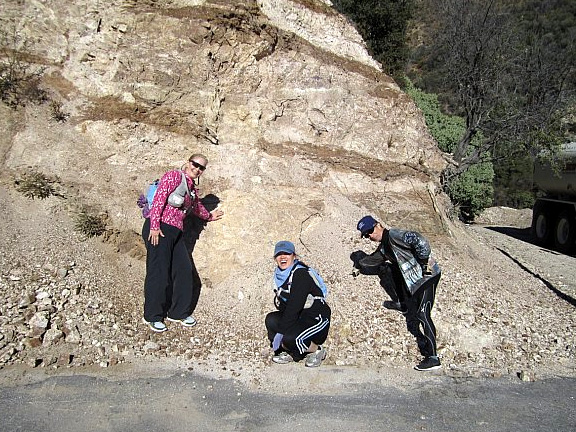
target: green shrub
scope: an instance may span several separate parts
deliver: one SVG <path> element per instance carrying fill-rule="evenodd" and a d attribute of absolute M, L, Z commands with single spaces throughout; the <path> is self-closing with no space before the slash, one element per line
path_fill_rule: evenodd
<path fill-rule="evenodd" d="M 34 170 L 26 172 L 20 179 L 15 180 L 16 189 L 27 197 L 32 199 L 37 198 L 44 199 L 54 195 L 58 195 L 54 186 L 57 181 L 49 178 L 43 174 Z"/>
<path fill-rule="evenodd" d="M 445 178 L 450 178 L 443 185 L 445 191 L 449 196 L 453 204 L 459 207 L 461 218 L 467 221 L 472 220 L 485 208 L 491 206 L 493 201 L 493 188 L 494 170 L 491 162 L 485 162 L 468 167 L 466 171 L 454 177 L 450 176 Z M 437 95 L 427 93 L 415 87 L 410 80 L 405 78 L 405 92 L 412 97 L 416 104 L 421 110 L 431 134 L 437 142 L 439 147 L 442 151 L 450 153 L 455 149 L 456 145 L 465 133 L 465 119 L 461 117 L 442 113 Z M 482 134 L 477 134 L 473 139 L 473 144 L 479 145 L 482 139 Z"/>
<path fill-rule="evenodd" d="M 493 199 L 493 183 L 494 173 L 491 162 L 487 162 L 471 166 L 468 170 L 453 179 L 444 187 L 451 200 L 459 209 L 461 219 L 467 222 L 471 221 L 482 212 L 482 210 L 492 205 Z"/>
<path fill-rule="evenodd" d="M 101 235 L 105 233 L 106 229 L 106 222 L 107 218 L 106 215 L 98 214 L 94 214 L 90 212 L 86 209 L 82 209 L 76 217 L 75 226 L 76 231 L 88 237 L 96 237 Z"/>
<path fill-rule="evenodd" d="M 409 79 L 405 79 L 405 90 L 408 95 L 412 97 L 418 107 L 422 112 L 425 118 L 426 124 L 431 134 L 437 142 L 439 147 L 442 151 L 450 153 L 453 151 L 456 144 L 462 136 L 465 130 L 465 119 L 459 116 L 447 115 L 441 112 L 439 100 L 437 95 L 428 93 L 416 88 Z"/>

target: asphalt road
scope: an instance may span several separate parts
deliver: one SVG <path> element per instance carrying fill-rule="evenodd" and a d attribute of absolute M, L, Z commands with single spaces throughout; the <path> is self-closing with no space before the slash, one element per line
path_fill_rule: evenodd
<path fill-rule="evenodd" d="M 208 431 L 357 431 L 451 431 L 455 432 L 538 431 L 576 431 L 576 378 L 561 378 L 532 382 L 508 378 L 457 378 L 440 375 L 401 387 L 391 387 L 361 383 L 337 389 L 334 393 L 294 395 L 280 392 L 272 394 L 248 390 L 236 381 L 207 379 L 191 372 L 177 372 L 173 375 L 160 378 L 129 378 L 112 380 L 87 375 L 53 376 L 26 384 L 3 387 L 0 393 L 0 431 L 21 432 L 114 431 L 130 432 L 171 431 L 175 432 Z M 290 389 L 290 382 L 286 382 L 286 389 Z"/>

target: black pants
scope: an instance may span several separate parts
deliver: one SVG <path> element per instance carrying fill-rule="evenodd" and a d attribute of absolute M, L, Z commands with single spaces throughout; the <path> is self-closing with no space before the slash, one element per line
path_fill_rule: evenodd
<path fill-rule="evenodd" d="M 436 291 L 441 275 L 439 274 L 428 281 L 412 296 L 406 295 L 404 300 L 407 310 L 404 314 L 406 318 L 407 328 L 410 333 L 415 336 L 421 354 L 426 357 L 437 355 L 436 336 L 436 329 L 431 317 L 431 311 L 434 304 Z"/>
<path fill-rule="evenodd" d="M 406 295 L 403 288 L 404 286 L 404 280 L 397 266 L 389 262 L 386 262 L 380 266 L 378 275 L 380 279 L 380 284 L 390 297 L 392 301 L 397 302 L 404 303 Z"/>
<path fill-rule="evenodd" d="M 184 241 L 181 230 L 173 226 L 161 223 L 161 229 L 164 237 L 160 236 L 158 246 L 153 246 L 148 240 L 150 229 L 150 222 L 147 218 L 142 229 L 142 235 L 147 249 L 146 268 L 146 275 L 144 287 L 145 300 L 144 305 L 144 317 L 147 322 L 161 321 L 167 316 L 174 319 L 183 319 L 192 314 L 195 305 L 194 288 L 194 267 Z"/>
<path fill-rule="evenodd" d="M 318 345 L 323 344 L 327 338 L 330 325 L 331 310 L 325 303 L 321 310 L 314 308 L 314 310 L 304 310 L 295 325 L 285 331 L 282 344 L 295 361 L 299 361 L 306 356 L 312 342 Z M 271 342 L 279 331 L 279 324 L 282 318 L 282 313 L 279 311 L 274 311 L 266 315 L 265 323 L 268 333 L 268 337 Z M 284 351 L 281 347 L 277 352 Z"/>

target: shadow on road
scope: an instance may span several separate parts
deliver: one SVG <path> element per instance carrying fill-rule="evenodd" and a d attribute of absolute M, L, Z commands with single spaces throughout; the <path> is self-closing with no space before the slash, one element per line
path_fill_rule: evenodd
<path fill-rule="evenodd" d="M 532 240 L 531 231 L 530 227 L 524 228 L 520 228 L 505 226 L 483 226 L 482 228 L 499 233 L 523 242 L 539 247 L 542 252 L 559 257 L 565 256 L 572 257 L 576 257 L 576 254 L 566 254 L 537 245 Z M 542 281 L 546 287 L 561 299 L 576 307 L 576 299 L 570 295 L 563 292 L 552 283 L 546 279 L 540 274 L 530 269 L 524 264 L 501 247 L 494 245 L 495 248 L 518 265 L 522 269 L 536 278 Z M 553 260 L 559 258 L 551 257 Z"/>
<path fill-rule="evenodd" d="M 531 234 L 531 228 L 500 227 L 496 226 L 487 226 L 483 228 L 485 228 L 514 238 L 521 241 L 541 247 L 541 249 L 549 253 L 557 255 L 564 255 L 574 257 L 576 257 L 576 252 L 568 254 L 564 254 L 560 252 L 540 246 L 533 242 Z"/>
<path fill-rule="evenodd" d="M 575 299 L 569 295 L 564 293 L 558 289 L 551 283 L 540 275 L 541 274 L 536 273 L 529 269 L 515 258 L 511 256 L 508 252 L 498 247 L 495 248 L 498 250 L 509 258 L 525 271 L 531 274 L 536 278 L 540 280 L 554 293 L 560 298 L 565 301 L 576 307 L 576 299 Z"/>
<path fill-rule="evenodd" d="M 502 226 L 504 227 L 496 226 L 487 226 L 485 228 L 514 238 L 525 242 L 533 244 L 531 240 L 530 228 L 520 228 L 510 227 Z"/>

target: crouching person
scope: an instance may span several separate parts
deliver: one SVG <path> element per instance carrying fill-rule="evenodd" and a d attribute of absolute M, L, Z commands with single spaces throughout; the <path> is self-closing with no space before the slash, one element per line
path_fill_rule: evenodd
<path fill-rule="evenodd" d="M 280 241 L 275 245 L 274 258 L 277 265 L 274 274 L 276 311 L 267 314 L 265 321 L 269 339 L 274 352 L 272 359 L 275 363 L 284 364 L 294 361 L 299 361 L 305 358 L 305 367 L 319 367 L 328 354 L 322 344 L 326 341 L 330 325 L 331 310 L 326 301 L 327 290 L 322 279 L 314 270 L 298 260 L 293 243 L 286 241 Z"/>

